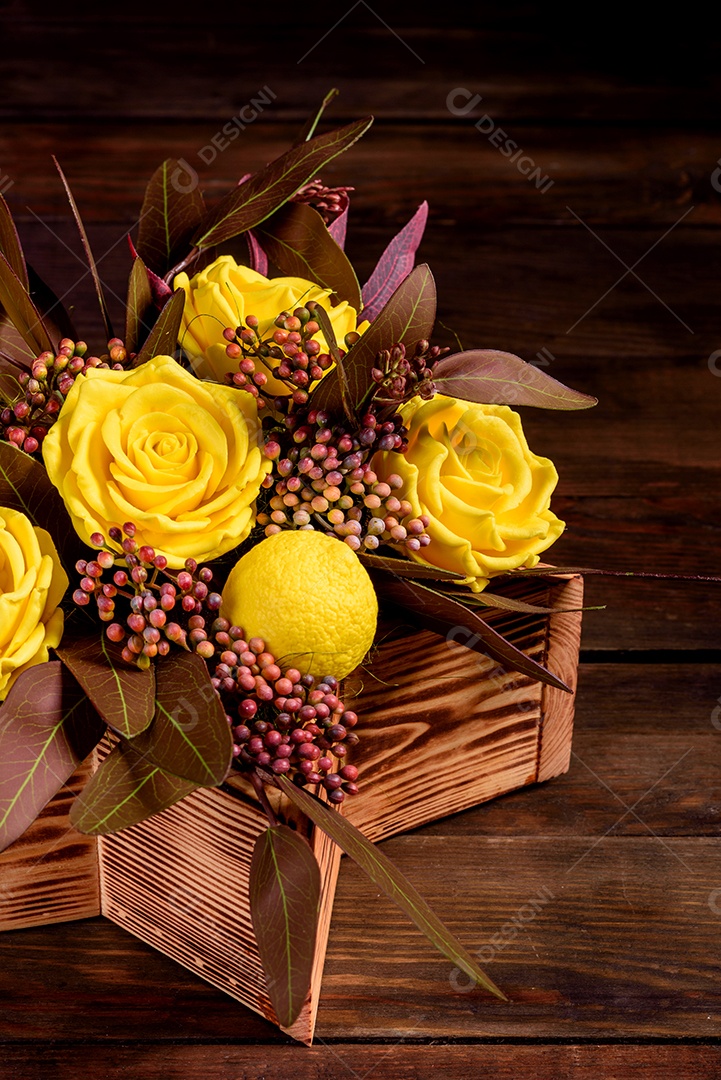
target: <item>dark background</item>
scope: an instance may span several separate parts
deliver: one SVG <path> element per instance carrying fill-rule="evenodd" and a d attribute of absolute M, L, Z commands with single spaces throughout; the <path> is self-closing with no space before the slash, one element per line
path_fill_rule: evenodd
<path fill-rule="evenodd" d="M 197 169 L 209 200 L 283 150 L 332 85 L 341 90 L 326 123 L 373 114 L 377 121 L 364 139 L 323 173 L 323 180 L 355 185 L 347 248 L 363 282 L 389 238 L 427 197 L 431 216 L 419 256 L 430 263 L 438 283 L 440 320 L 468 346 L 501 348 L 542 363 L 550 374 L 601 399 L 597 409 L 572 415 L 523 411 L 530 445 L 555 460 L 561 477 L 554 506 L 569 528 L 552 552 L 556 563 L 688 573 L 718 572 L 721 531 L 720 454 L 721 139 L 719 42 L 683 10 L 640 31 L 627 26 L 633 12 L 588 8 L 552 13 L 546 5 L 442 5 L 426 16 L 415 3 L 195 6 L 186 13 L 167 6 L 0 4 L 0 187 L 16 213 L 27 250 L 61 295 L 74 286 L 77 321 L 100 340 L 92 296 L 51 154 L 58 154 L 73 187 L 110 292 L 121 296 L 130 261 L 123 237 L 136 223 L 145 182 L 162 157 L 182 156 Z M 469 1076 L 486 1067 L 499 1076 L 718 1076 L 721 892 L 720 645 L 721 587 L 622 580 L 589 581 L 589 603 L 609 605 L 585 616 L 575 753 L 569 776 L 390 841 L 384 847 L 441 908 L 465 942 L 482 944 L 546 881 L 557 899 L 490 967 L 515 1002 L 511 1009 L 450 990 L 446 968 L 351 866 L 343 864 L 314 1051 L 291 1047 L 268 1025 L 105 922 L 10 934 L 3 942 L 1 1035 L 8 1051 L 0 1075 L 29 1077 L 33 1045 L 57 1077 L 101 1067 L 114 1078 L 132 1067 L 147 1077 L 334 1076 Z M 266 86 L 276 97 L 210 166 L 197 153 Z M 474 126 L 485 113 L 554 182 L 542 192 Z M 446 98 L 457 87 L 483 98 L 468 116 L 451 115 Z"/>

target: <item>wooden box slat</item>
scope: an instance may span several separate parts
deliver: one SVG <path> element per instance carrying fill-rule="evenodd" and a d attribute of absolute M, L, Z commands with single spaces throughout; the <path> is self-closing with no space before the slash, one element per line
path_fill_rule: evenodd
<path fill-rule="evenodd" d="M 83 766 L 21 839 L 0 856 L 0 930 L 86 917 L 100 913 L 276 1024 L 249 919 L 248 882 L 253 843 L 268 822 L 245 781 L 235 793 L 203 788 L 162 813 L 123 832 L 95 841 L 68 828 L 68 807 L 94 768 L 94 759 Z M 566 772 L 570 758 L 574 697 L 502 668 L 495 661 L 464 646 L 469 635 L 461 627 L 451 640 L 408 624 L 400 617 L 382 623 L 380 642 L 359 684 L 344 689 L 346 704 L 356 692 L 361 741 L 352 756 L 361 771 L 361 793 L 343 803 L 343 812 L 375 841 L 472 806 L 506 792 Z M 545 616 L 503 612 L 486 616 L 514 644 L 558 674 L 575 690 L 581 622 L 581 612 Z M 291 807 L 278 791 L 270 791 L 276 814 L 307 835 L 322 868 L 322 900 L 312 984 L 305 1006 L 289 1034 L 307 1044 L 312 1040 L 340 857 L 339 848 Z M 572 577 L 561 580 L 533 579 L 504 586 L 505 594 L 541 606 L 581 608 L 583 579 Z"/>
<path fill-rule="evenodd" d="M 0 856 L 0 930 L 9 930 L 85 918 L 101 914 L 97 846 L 95 840 L 82 834 L 70 827 L 68 817 L 73 800 L 82 789 L 95 767 L 92 759 L 81 765 L 26 832 Z"/>
<path fill-rule="evenodd" d="M 276 1024 L 278 1020 L 270 1002 L 251 923 L 249 903 L 249 873 L 254 841 L 268 825 L 265 815 L 249 793 L 243 801 L 217 789 L 204 789 L 194 792 L 178 804 L 140 824 L 99 840 L 102 911 L 108 918 Z M 301 1015 L 288 1031 L 296 1039 L 310 1044 L 314 1029 L 340 854 L 337 847 L 295 815 L 284 799 L 275 802 L 279 816 L 308 834 L 322 871 L 321 911 L 311 992 Z"/>
<path fill-rule="evenodd" d="M 495 661 L 463 646 L 469 635 L 461 629 L 450 643 L 443 636 L 405 624 L 400 618 L 384 623 L 369 671 L 363 675 L 357 703 L 361 741 L 351 759 L 360 768 L 360 793 L 343 804 L 345 815 L 375 841 L 478 804 L 506 792 L 568 771 L 581 629 L 581 611 L 551 616 L 508 613 L 488 615 L 488 621 L 524 652 L 549 667 L 573 688 L 573 694 L 547 687 L 515 672 L 506 672 Z M 554 584 L 535 579 L 503 588 L 506 595 L 543 607 L 581 608 L 583 600 L 583 578 L 574 576 Z"/>

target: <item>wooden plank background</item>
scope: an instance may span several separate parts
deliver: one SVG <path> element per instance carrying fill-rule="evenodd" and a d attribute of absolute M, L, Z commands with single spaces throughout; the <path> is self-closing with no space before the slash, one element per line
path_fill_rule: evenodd
<path fill-rule="evenodd" d="M 606 11 L 591 20 L 530 4 L 467 6 L 455 2 L 427 15 L 410 3 L 209 12 L 75 4 L 63 9 L 17 0 L 0 6 L 0 187 L 17 213 L 26 246 L 61 294 L 74 284 L 78 319 L 95 319 L 93 299 L 49 154 L 58 154 L 73 184 L 109 289 L 120 296 L 127 268 L 123 237 L 136 221 L 144 182 L 161 157 L 179 154 L 191 164 L 210 198 L 281 151 L 330 86 L 342 89 L 332 115 L 340 121 L 373 112 L 376 126 L 323 177 L 355 185 L 348 248 L 362 279 L 396 229 L 428 198 L 431 217 L 420 253 L 439 281 L 440 340 L 506 349 L 549 362 L 546 371 L 601 399 L 593 413 L 559 415 L 524 410 L 531 447 L 554 458 L 561 476 L 555 507 L 570 527 L 553 550 L 554 561 L 608 567 L 717 572 L 721 547 L 720 418 L 721 147 L 719 38 L 707 27 L 658 20 L 636 32 Z M 721 589 L 590 578 L 586 601 L 608 607 L 585 614 L 574 754 L 569 774 L 387 841 L 383 846 L 484 960 L 513 1002 L 506 1007 L 464 990 L 409 924 L 344 859 L 330 937 L 315 1049 L 298 1047 L 227 997 L 104 920 L 17 931 L 0 938 L 0 1077 L 145 1076 L 149 1078 L 373 1077 L 565 1076 L 717 1077 L 721 1010 L 721 753 Z M 274 100 L 210 166 L 198 151 L 265 86 Z M 475 125 L 487 114 L 554 183 L 540 192 Z M 447 95 L 460 87 L 482 98 L 468 116 L 450 114 Z"/>

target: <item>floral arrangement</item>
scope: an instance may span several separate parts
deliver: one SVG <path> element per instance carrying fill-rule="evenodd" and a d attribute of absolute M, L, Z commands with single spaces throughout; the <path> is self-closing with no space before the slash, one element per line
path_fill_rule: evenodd
<path fill-rule="evenodd" d="M 370 118 L 318 135 L 320 111 L 294 147 L 207 209 L 200 191 L 172 185 L 178 162 L 164 161 L 148 183 L 131 259 L 123 337 L 115 336 L 82 220 L 58 165 L 93 273 L 104 331 L 99 347 L 82 341 L 61 304 L 26 261 L 8 207 L 0 196 L 0 609 L 0 829 L 3 847 L 17 839 L 98 743 L 100 765 L 72 807 L 71 822 L 92 836 L 124 829 L 176 803 L 196 788 L 251 783 L 270 820 L 253 853 L 250 895 L 254 929 L 277 1016 L 289 1026 L 303 1005 L 309 984 L 321 876 L 309 845 L 298 832 L 277 820 L 266 791 L 272 784 L 365 868 L 453 963 L 490 992 L 504 996 L 400 873 L 335 809 L 358 792 L 358 770 L 351 760 L 364 723 L 344 698 L 343 682 L 373 648 L 379 603 L 400 606 L 433 630 L 469 625 L 481 650 L 511 668 L 566 690 L 562 681 L 503 638 L 482 615 L 497 608 L 547 613 L 487 589 L 495 578 L 529 574 L 565 527 L 549 507 L 557 476 L 552 462 L 531 452 L 513 404 L 577 410 L 596 403 L 507 352 L 488 350 L 451 352 L 432 343 L 437 296 L 431 271 L 413 263 L 428 212 L 425 203 L 388 247 L 363 289 L 343 249 L 351 187 L 325 187 L 318 173 L 369 129 Z"/>

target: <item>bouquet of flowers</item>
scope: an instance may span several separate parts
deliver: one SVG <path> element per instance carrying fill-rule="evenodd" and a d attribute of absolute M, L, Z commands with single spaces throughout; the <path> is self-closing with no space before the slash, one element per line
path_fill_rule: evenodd
<path fill-rule="evenodd" d="M 267 793 L 273 786 L 362 866 L 455 965 L 493 994 L 504 996 L 396 868 L 343 816 L 341 804 L 359 791 L 353 751 L 364 730 L 343 683 L 373 649 L 379 604 L 404 608 L 421 624 L 443 632 L 459 625 L 472 628 L 475 648 L 522 674 L 567 690 L 562 680 L 503 638 L 483 614 L 497 609 L 546 614 L 544 609 L 487 589 L 492 579 L 530 574 L 565 527 L 549 507 L 557 476 L 552 462 L 531 452 L 513 404 L 577 410 L 596 403 L 513 355 L 495 350 L 450 351 L 432 343 L 437 298 L 431 270 L 413 264 L 428 212 L 424 203 L 385 251 L 363 289 L 343 249 L 351 187 L 325 187 L 318 173 L 367 131 L 371 118 L 316 135 L 322 108 L 293 147 L 207 209 L 198 186 L 177 183 L 180 163 L 166 160 L 149 180 L 131 256 L 124 333 L 115 335 L 87 237 L 68 184 L 58 165 L 92 270 L 104 331 L 99 345 L 82 340 L 61 304 L 26 261 L 9 209 L 0 196 L 0 792 L 2 847 L 16 840 L 98 743 L 100 764 L 72 807 L 75 828 L 95 836 L 128 828 L 206 786 L 232 790 L 239 777 L 249 778 L 269 821 L 252 855 L 250 894 L 253 926 L 276 1014 L 288 1026 L 308 995 L 320 885 L 319 868 L 303 835 L 278 819 Z"/>

